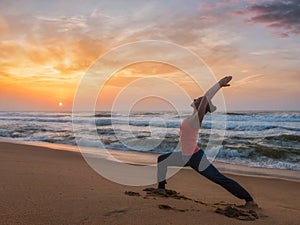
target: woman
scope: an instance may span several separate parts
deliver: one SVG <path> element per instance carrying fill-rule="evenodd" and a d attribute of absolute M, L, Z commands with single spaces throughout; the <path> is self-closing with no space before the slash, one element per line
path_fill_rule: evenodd
<path fill-rule="evenodd" d="M 183 120 L 180 126 L 180 136 L 181 152 L 173 152 L 161 155 L 158 158 L 158 169 L 157 174 L 158 184 L 158 188 L 161 192 L 165 191 L 167 167 L 170 166 L 190 166 L 199 173 L 215 183 L 220 185 L 235 196 L 246 201 L 246 206 L 257 206 L 257 205 L 249 193 L 238 183 L 222 174 L 209 162 L 205 155 L 204 151 L 197 146 L 197 140 L 198 132 L 201 126 L 204 116 L 208 112 L 212 112 L 216 110 L 216 108 L 211 102 L 211 100 L 216 93 L 223 87 L 230 86 L 231 76 L 227 76 L 223 78 L 206 92 L 204 96 L 195 99 L 191 105 L 195 109 L 192 115 Z"/>

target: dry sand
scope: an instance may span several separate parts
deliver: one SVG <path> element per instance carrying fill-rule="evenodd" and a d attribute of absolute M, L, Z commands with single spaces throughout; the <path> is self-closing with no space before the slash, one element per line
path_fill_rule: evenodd
<path fill-rule="evenodd" d="M 168 180 L 168 188 L 173 190 L 164 195 L 155 194 L 155 185 L 144 187 L 140 186 L 136 187 L 121 185 L 105 179 L 93 170 L 78 152 L 60 151 L 51 148 L 0 142 L 0 224 L 152 224 L 260 224 L 285 225 L 300 224 L 300 200 L 299 196 L 300 182 L 275 178 L 257 177 L 261 175 L 268 177 L 278 173 L 280 178 L 299 180 L 299 172 L 276 170 L 265 170 L 254 168 L 237 167 L 219 163 L 215 164 L 222 171 L 233 173 L 227 175 L 241 183 L 254 196 L 261 209 L 253 209 L 256 213 L 236 206 L 244 203 L 230 194 L 225 190 L 189 169 L 184 169 Z M 138 163 L 148 163 L 155 162 L 156 156 L 151 154 L 129 153 L 114 151 L 119 158 L 126 159 L 133 159 Z M 223 215 L 227 206 L 227 214 L 240 218 L 231 218 Z M 246 176 L 236 175 L 238 172 L 257 176 Z M 130 178 L 130 174 L 125 173 L 123 179 Z M 251 218 L 255 221 L 249 221 L 239 220 Z M 97 159 L 100 163 L 108 160 L 102 159 Z"/>

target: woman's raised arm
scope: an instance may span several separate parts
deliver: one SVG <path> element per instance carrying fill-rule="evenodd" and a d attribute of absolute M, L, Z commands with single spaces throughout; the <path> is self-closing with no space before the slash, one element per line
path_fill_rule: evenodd
<path fill-rule="evenodd" d="M 214 96 L 222 87 L 226 87 L 230 86 L 229 82 L 231 81 L 232 77 L 233 76 L 227 76 L 223 78 L 208 90 L 203 97 L 200 103 L 198 109 L 198 113 L 194 116 L 198 116 L 199 126 L 200 127 L 202 123 L 202 121 L 206 112 L 206 110 L 208 103 Z"/>

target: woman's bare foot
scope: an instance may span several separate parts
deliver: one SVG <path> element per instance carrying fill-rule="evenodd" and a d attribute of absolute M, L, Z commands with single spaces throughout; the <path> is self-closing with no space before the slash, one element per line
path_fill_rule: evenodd
<path fill-rule="evenodd" d="M 249 201 L 245 203 L 245 207 L 248 208 L 258 208 L 258 204 L 253 200 L 251 201 Z"/>

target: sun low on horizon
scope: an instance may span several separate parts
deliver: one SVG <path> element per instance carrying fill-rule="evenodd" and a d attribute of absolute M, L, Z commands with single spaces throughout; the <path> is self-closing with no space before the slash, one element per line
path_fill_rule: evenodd
<path fill-rule="evenodd" d="M 210 1 L 206 0 L 172 1 L 93 1 L 28 1 L 0 1 L 0 111 L 49 111 L 72 110 L 74 98 L 81 80 L 98 59 L 117 47 L 139 41 L 156 40 L 175 44 L 195 54 L 207 67 L 217 80 L 227 75 L 233 76 L 230 88 L 224 89 L 223 93 L 228 111 L 240 110 L 300 110 L 299 94 L 300 68 L 299 64 L 300 54 L 300 18 L 297 12 L 300 7 L 298 1 L 272 1 L 236 0 Z M 98 101 L 102 103 L 96 110 L 109 110 L 115 96 L 132 82 L 145 78 L 154 77 L 169 80 L 185 90 L 192 99 L 206 91 L 198 89 L 189 76 L 174 65 L 168 65 L 158 62 L 142 62 L 118 69 L 106 82 Z M 157 84 L 153 78 L 153 83 L 146 81 L 130 91 L 139 93 L 157 86 L 157 95 L 164 91 L 173 92 Z M 138 52 L 139 56 L 146 59 L 151 50 Z M 164 104 L 154 101 L 154 109 L 164 109 Z M 176 54 L 167 57 L 181 59 L 182 56 Z M 183 108 L 190 103 L 180 102 Z M 88 90 L 83 99 L 89 99 Z M 100 67 L 96 69 L 104 71 L 108 68 Z M 113 61 L 107 64 L 112 66 L 117 62 Z M 129 99 L 124 101 L 124 105 L 130 103 Z M 96 85 L 91 80 L 91 86 Z"/>

